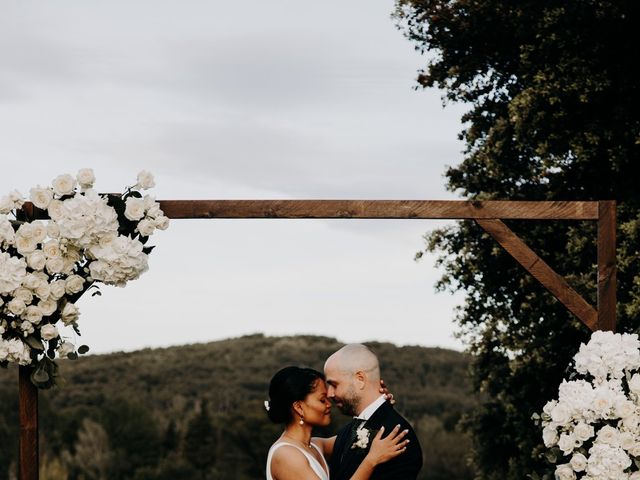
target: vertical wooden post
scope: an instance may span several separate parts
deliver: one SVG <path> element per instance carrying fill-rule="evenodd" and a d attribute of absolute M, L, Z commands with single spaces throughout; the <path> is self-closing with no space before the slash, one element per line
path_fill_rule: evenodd
<path fill-rule="evenodd" d="M 31 368 L 27 366 L 19 366 L 19 410 L 20 428 L 19 451 L 19 480 L 38 480 L 39 476 L 39 456 L 38 433 L 38 390 L 31 382 L 30 378 L 31 372 Z"/>
<path fill-rule="evenodd" d="M 598 329 L 602 330 L 615 331 L 616 327 L 616 207 L 616 201 L 598 201 L 598 218 L 597 233 L 598 287 L 597 299 L 598 307 Z"/>

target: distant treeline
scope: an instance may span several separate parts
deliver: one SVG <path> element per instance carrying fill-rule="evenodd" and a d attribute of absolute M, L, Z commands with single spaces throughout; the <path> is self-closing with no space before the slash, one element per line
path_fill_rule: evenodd
<path fill-rule="evenodd" d="M 82 357 L 79 361 L 62 361 L 63 387 L 40 393 L 40 442 L 41 480 L 215 480 L 243 480 L 264 478 L 264 468 L 268 446 L 280 435 L 281 427 L 268 423 L 263 406 L 270 378 L 281 367 L 292 364 L 309 366 L 321 370 L 326 357 L 341 346 L 335 339 L 315 336 L 275 337 L 254 335 L 211 343 Z M 476 405 L 467 376 L 468 359 L 463 353 L 437 348 L 399 347 L 386 343 L 368 343 L 380 358 L 383 376 L 397 399 L 396 408 L 412 422 L 423 446 L 425 463 L 420 479 L 438 480 L 469 479 L 473 477 L 464 460 L 470 449 L 470 439 L 458 431 L 459 420 Z M 17 369 L 0 370 L 0 480 L 15 479 L 18 436 Z M 317 435 L 332 435 L 347 419 L 334 408 L 332 425 Z"/>

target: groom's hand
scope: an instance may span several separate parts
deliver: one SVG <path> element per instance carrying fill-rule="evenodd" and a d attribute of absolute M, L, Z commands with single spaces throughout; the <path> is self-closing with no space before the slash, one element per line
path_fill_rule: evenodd
<path fill-rule="evenodd" d="M 383 379 L 381 379 L 380 382 L 380 390 L 379 388 L 380 393 L 384 394 L 387 400 L 391 405 L 395 404 L 395 400 L 393 395 L 388 389 Z"/>

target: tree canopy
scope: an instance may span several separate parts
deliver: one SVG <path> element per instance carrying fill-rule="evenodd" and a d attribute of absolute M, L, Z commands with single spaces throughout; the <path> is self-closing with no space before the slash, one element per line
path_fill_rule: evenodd
<path fill-rule="evenodd" d="M 446 171 L 448 188 L 470 199 L 583 200 L 618 200 L 618 330 L 632 331 L 640 327 L 640 265 L 638 261 L 640 193 L 635 182 L 640 171 L 640 91 L 634 70 L 640 4 L 632 1 L 564 0 L 560 1 L 434 0 L 397 0 L 395 16 L 399 28 L 427 60 L 417 79 L 418 87 L 442 89 L 445 102 L 459 102 L 470 106 L 463 119 L 464 159 Z M 474 437 L 473 468 L 480 479 L 521 479 L 534 472 L 545 472 L 545 466 L 539 456 L 541 437 L 530 416 L 553 397 L 573 354 L 590 333 L 472 222 L 460 222 L 456 226 L 427 234 L 427 250 L 440 252 L 440 264 L 445 271 L 438 288 L 464 290 L 467 299 L 456 315 L 460 331 L 474 356 L 473 370 L 475 389 L 487 393 L 486 400 L 465 423 Z M 509 226 L 595 306 L 596 300 L 596 225 L 582 222 L 509 222 Z"/>

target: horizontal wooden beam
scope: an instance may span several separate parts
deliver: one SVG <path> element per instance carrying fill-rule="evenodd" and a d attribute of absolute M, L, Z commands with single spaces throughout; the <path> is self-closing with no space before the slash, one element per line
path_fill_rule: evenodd
<path fill-rule="evenodd" d="M 166 215 L 174 219 L 199 218 L 325 218 L 396 219 L 485 219 L 493 218 L 512 219 L 564 220 L 596 220 L 598 216 L 598 202 L 558 201 L 443 201 L 421 200 L 160 200 L 161 206 Z"/>
<path fill-rule="evenodd" d="M 546 288 L 580 320 L 593 331 L 598 327 L 598 313 L 586 300 L 571 288 L 564 278 L 559 275 L 533 251 L 511 230 L 501 220 L 476 219 L 477 223 L 486 231 L 513 257 L 535 278 Z"/>

